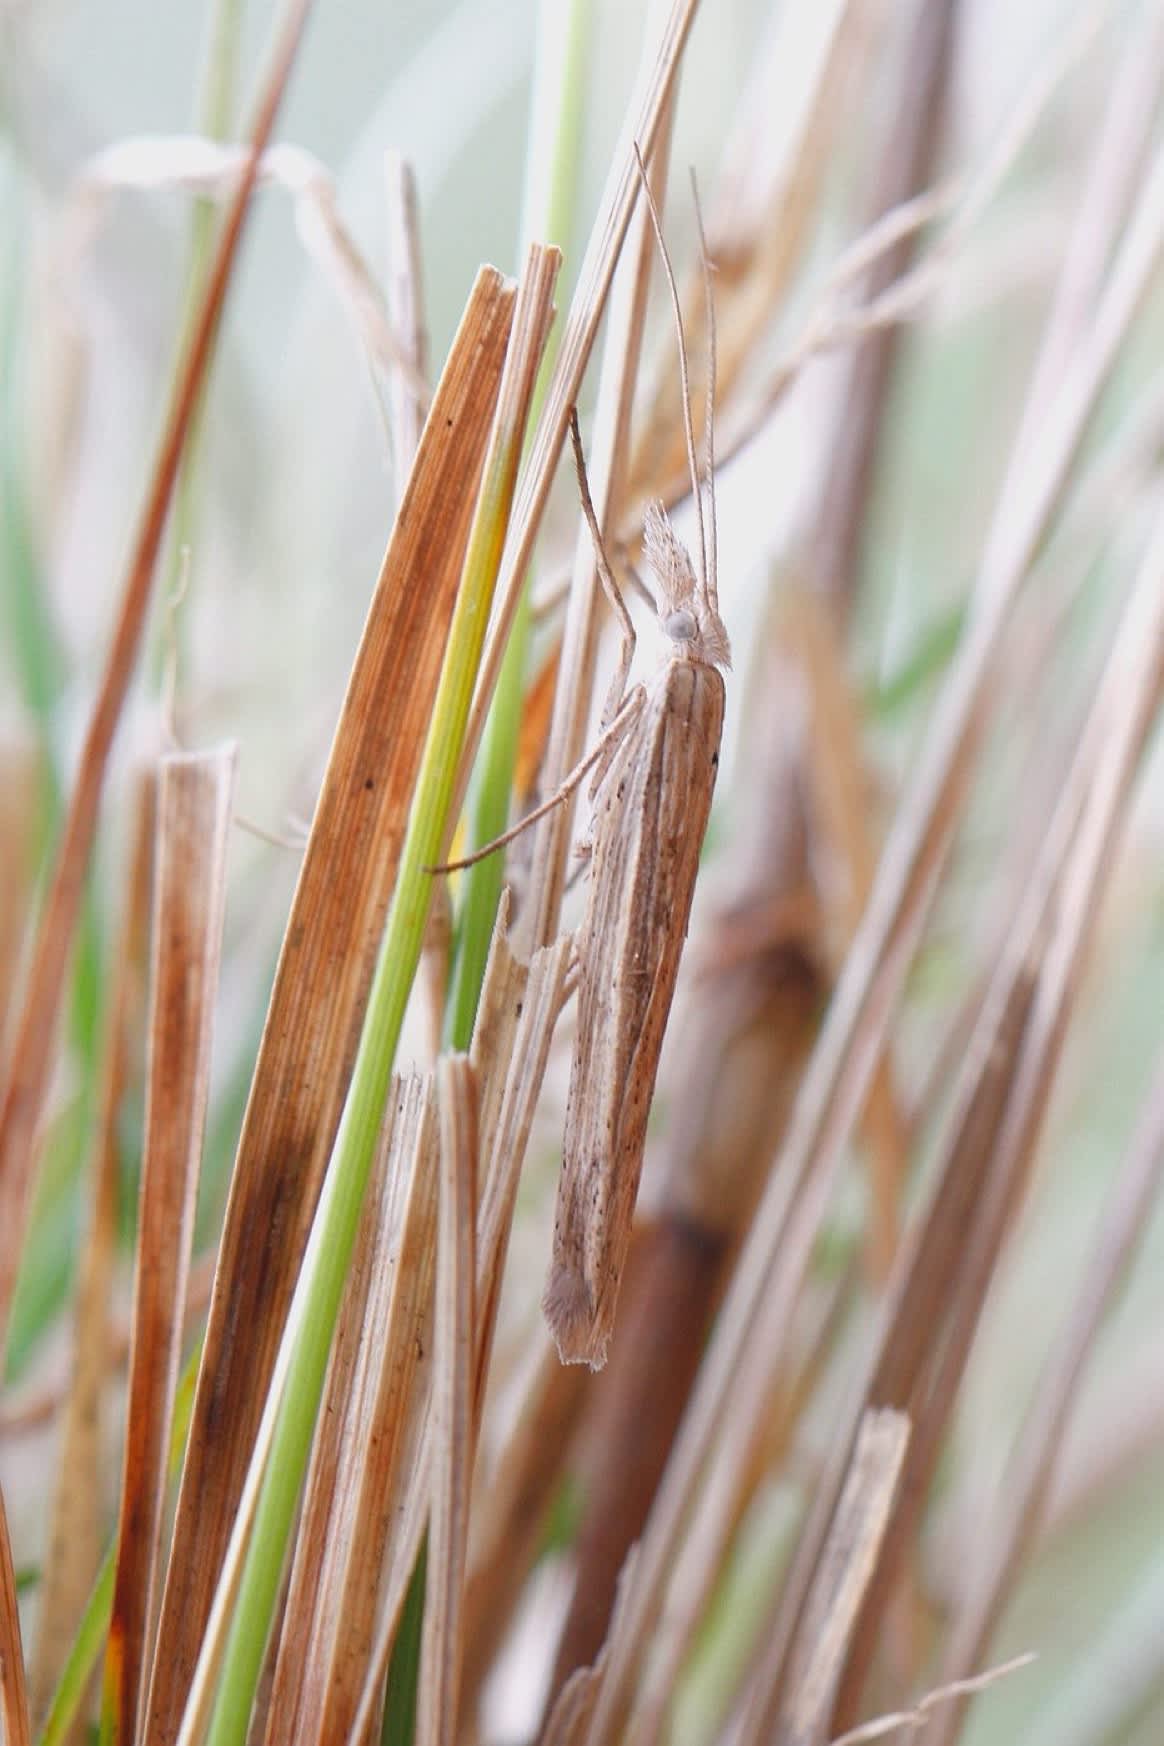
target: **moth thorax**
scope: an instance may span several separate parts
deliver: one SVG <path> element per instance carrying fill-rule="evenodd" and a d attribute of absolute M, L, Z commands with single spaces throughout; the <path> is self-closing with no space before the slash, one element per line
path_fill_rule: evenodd
<path fill-rule="evenodd" d="M 695 614 L 686 608 L 678 608 L 667 613 L 663 625 L 664 632 L 672 641 L 686 643 L 694 641 L 698 634 L 698 624 Z"/>

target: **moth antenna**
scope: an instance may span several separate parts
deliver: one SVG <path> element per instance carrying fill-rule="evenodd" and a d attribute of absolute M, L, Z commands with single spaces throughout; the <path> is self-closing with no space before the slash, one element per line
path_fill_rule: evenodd
<path fill-rule="evenodd" d="M 698 523 L 702 585 L 706 595 L 708 587 L 708 551 L 703 499 L 697 461 L 692 418 L 688 360 L 679 293 L 657 206 L 650 185 L 639 145 L 635 140 L 634 149 L 644 196 L 648 207 L 670 294 L 678 340 L 685 435 L 689 467 Z"/>
<path fill-rule="evenodd" d="M 712 266 L 708 249 L 695 171 L 693 166 L 690 173 L 700 250 L 700 256 L 704 285 L 707 338 L 707 373 L 705 419 L 705 476 L 709 502 L 709 525 L 705 589 L 709 608 L 718 619 L 719 613 L 718 582 L 718 540 L 715 477 L 714 423 L 717 357 L 715 316 L 712 281 Z"/>

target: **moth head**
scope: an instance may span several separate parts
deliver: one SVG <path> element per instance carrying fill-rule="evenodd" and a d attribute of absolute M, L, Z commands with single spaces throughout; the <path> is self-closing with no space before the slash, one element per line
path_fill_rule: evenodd
<path fill-rule="evenodd" d="M 730 645 L 722 621 L 710 602 L 706 588 L 698 583 L 690 554 L 675 533 L 660 502 L 650 502 L 645 509 L 643 528 L 643 554 L 658 583 L 658 609 L 661 626 L 680 652 L 699 662 L 730 667 Z"/>

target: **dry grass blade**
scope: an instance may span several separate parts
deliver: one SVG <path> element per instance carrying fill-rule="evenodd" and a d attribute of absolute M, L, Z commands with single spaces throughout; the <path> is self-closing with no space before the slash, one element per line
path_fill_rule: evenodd
<path fill-rule="evenodd" d="M 498 911 L 472 1042 L 471 1059 L 479 1087 L 481 1180 L 479 1208 L 477 1346 L 474 1391 L 475 1413 L 481 1414 L 509 1237 L 521 1168 L 546 1068 L 554 1030 L 562 1005 L 572 946 L 568 935 L 537 951 L 527 964 L 513 949 L 509 936 L 509 901 L 504 895 Z"/>
<path fill-rule="evenodd" d="M 99 1567 L 106 1528 L 94 1475 L 102 1470 L 106 1383 L 114 1337 L 110 1317 L 117 1228 L 118 1182 L 122 1153 L 118 1130 L 127 1083 L 139 1069 L 149 932 L 150 893 L 154 836 L 154 773 L 144 771 L 134 786 L 134 821 L 120 934 L 114 956 L 93 1158 L 91 1208 L 78 1273 L 72 1368 L 63 1420 L 49 1548 L 42 1580 L 37 1643 L 30 1678 L 33 1713 L 41 1717 L 49 1702 Z"/>
<path fill-rule="evenodd" d="M 833 621 L 815 596 L 793 591 L 787 629 L 804 676 L 808 710 L 807 757 L 814 823 L 813 859 L 818 883 L 824 888 L 819 913 L 833 923 L 823 947 L 838 972 L 869 900 L 876 869 L 876 855 L 868 824 L 867 787 L 856 704 L 844 669 Z M 873 1283 L 886 1279 L 894 1258 L 907 1165 L 906 1125 L 896 1095 L 890 1054 L 876 1068 L 863 1117 L 863 1130 L 869 1155 L 870 1229 L 866 1256 Z"/>
<path fill-rule="evenodd" d="M 499 907 L 470 1059 L 478 1074 L 480 1183 L 476 1245 L 476 1336 L 473 1363 L 473 1437 L 475 1443 L 483 1404 L 483 1390 L 513 1209 L 533 1112 L 542 1081 L 569 956 L 567 938 L 537 953 L 528 966 L 512 953 L 507 936 L 508 902 Z M 394 1632 L 429 1513 L 433 1429 L 428 1407 L 430 1381 L 427 1374 L 407 1420 L 407 1448 L 401 1461 L 388 1538 L 383 1548 L 384 1588 L 351 1739 L 365 1741 L 376 1724 Z M 471 1616 L 471 1595 L 467 1593 L 463 1608 Z"/>
<path fill-rule="evenodd" d="M 657 1222 L 639 1223 L 631 1251 L 617 1340 L 606 1375 L 586 1395 L 585 1447 L 594 1452 L 583 1473 L 585 1506 L 573 1548 L 576 1572 L 568 1615 L 559 1640 L 547 1698 L 549 1711 L 577 1669 L 593 1665 L 607 1636 L 619 1575 L 630 1547 L 639 1536 L 702 1355 L 710 1306 L 714 1303 L 728 1245 L 715 1230 L 666 1215 Z"/>
<path fill-rule="evenodd" d="M 485 718 L 532 553 L 536 533 L 566 435 L 570 412 L 576 402 L 640 185 L 635 150 L 650 160 L 696 9 L 697 0 L 674 0 L 655 54 L 646 59 L 626 119 L 579 275 L 533 444 L 519 484 L 489 638 L 483 658 L 463 759 L 460 785 L 463 789 Z"/>
<path fill-rule="evenodd" d="M 1154 1085 L 1129 1148 L 1125 1164 L 1112 1187 L 1104 1220 L 1079 1287 L 1071 1296 L 1071 1310 L 1047 1364 L 995 1507 L 988 1517 L 989 1529 L 969 1571 L 942 1662 L 943 1685 L 964 1679 L 986 1649 L 1018 1569 L 1043 1520 L 1045 1501 L 1076 1391 L 1109 1303 L 1145 1229 L 1164 1174 L 1164 1059 L 1157 1062 Z M 967 1705 L 960 1696 L 931 1720 L 924 1746 L 953 1746 Z"/>
<path fill-rule="evenodd" d="M 535 1556 L 548 1511 L 589 1392 L 587 1372 L 560 1364 L 556 1351 L 548 1344 L 488 1482 L 485 1507 L 474 1513 L 471 1559 L 465 1594 L 465 1657 L 462 1675 L 462 1712 L 472 1716 L 482 1687 L 509 1628 L 524 1583 Z"/>
<path fill-rule="evenodd" d="M 428 391 L 422 397 L 411 383 L 428 383 L 428 341 L 425 315 L 417 190 L 412 166 L 396 151 L 387 152 L 384 165 L 389 257 L 387 304 L 389 316 L 411 370 L 392 373 L 388 388 L 388 422 L 398 495 L 402 497 L 422 433 Z M 422 974 L 429 1010 L 430 1055 L 434 1060 L 440 1048 L 452 933 L 452 910 L 447 888 L 443 883 L 435 892 L 426 935 Z"/>
<path fill-rule="evenodd" d="M 786 1746 L 810 1746 L 825 1735 L 850 1636 L 861 1601 L 871 1580 L 901 1476 L 909 1435 L 909 1418 L 890 1409 L 870 1410 L 862 1418 L 848 1473 L 806 1606 L 800 1657 L 789 1673 L 785 1702 L 779 1716 L 771 1707 L 772 1692 L 761 1682 L 755 1691 L 740 1736 L 741 1746 L 755 1746 L 774 1738 Z"/>
<path fill-rule="evenodd" d="M 847 360 L 846 381 L 836 401 L 845 411 L 837 420 L 828 451 L 828 465 L 809 555 L 812 585 L 823 599 L 844 615 L 855 588 L 863 531 L 887 393 L 902 330 L 886 329 L 867 337 Z M 958 0 L 920 0 L 914 9 L 909 40 L 904 53 L 894 117 L 874 182 L 869 217 L 873 222 L 917 196 L 932 179 L 950 80 Z M 861 289 L 862 302 L 871 302 L 908 271 L 916 248 L 917 232 L 902 236 L 874 262 Z"/>
<path fill-rule="evenodd" d="M 656 246 L 646 202 L 632 219 L 612 289 L 610 315 L 600 375 L 591 454 L 590 483 L 598 526 L 604 534 L 615 520 L 624 485 L 629 443 L 629 418 L 639 369 L 650 269 Z M 547 791 L 555 791 L 581 758 L 594 681 L 602 597 L 590 531 L 580 516 L 542 781 Z M 565 804 L 549 813 L 535 837 L 530 872 L 531 899 L 523 923 L 524 936 L 532 942 L 546 944 L 558 928 L 574 808 Z M 650 168 L 651 190 L 660 201 L 666 184 L 673 110 L 671 101 L 664 108 Z"/>
<path fill-rule="evenodd" d="M 538 1736 L 538 1746 L 584 1746 L 604 1674 L 608 1649 L 604 1646 L 592 1667 L 580 1667 L 572 1675 L 556 1698 L 551 1711 Z M 634 1564 L 634 1554 L 632 1550 L 620 1581 L 619 1591 L 613 1615 L 612 1632 L 616 1632 Z"/>
<path fill-rule="evenodd" d="M 5 1746 L 31 1746 L 31 1731 L 15 1574 L 12 1557 L 6 1505 L 0 1489 L 0 1720 Z"/>
<path fill-rule="evenodd" d="M 340 1111 L 435 691 L 512 319 L 513 291 L 489 268 L 479 274 L 437 391 L 407 492 L 396 521 L 349 684 L 289 919 L 235 1167 L 182 1486 L 159 1636 L 160 1652 L 151 1701 L 151 1741 L 174 1740 L 295 1278 Z M 276 1245 L 265 1240 L 273 1225 L 282 1233 Z"/>
<path fill-rule="evenodd" d="M 346 1737 L 365 1672 L 363 1650 L 370 1639 L 380 1584 L 382 1523 L 400 1468 L 407 1427 L 428 1386 L 437 1209 L 436 1122 L 430 1080 L 412 1075 L 394 1089 L 347 1290 L 314 1443 L 263 1738 L 266 1744 Z"/>
<path fill-rule="evenodd" d="M 102 1705 L 116 1739 L 127 1744 L 138 1739 L 150 1649 L 169 1462 L 170 1426 L 180 1358 L 181 1321 L 174 1308 L 184 1301 L 209 1083 L 214 1008 L 225 911 L 225 863 L 236 756 L 233 745 L 213 754 L 175 754 L 162 759 L 159 778 L 152 930 L 147 1096 L 138 1228 L 128 1406 L 120 1507 L 117 1566 Z"/>
<path fill-rule="evenodd" d="M 612 1654 L 590 1737 L 596 1743 L 616 1734 L 698 1477 L 726 1413 L 745 1355 L 768 1347 L 768 1362 L 777 1362 L 780 1329 L 786 1322 L 841 1159 L 841 1146 L 859 1109 L 883 1046 L 885 1027 L 942 865 L 979 734 L 988 682 L 1010 606 L 1044 536 L 1099 392 L 1153 275 L 1164 240 L 1164 155 L 1154 165 L 1098 307 L 1096 321 L 1066 377 L 1033 459 L 1024 463 L 1025 489 L 1005 492 L 991 529 L 982 568 L 981 599 L 944 692 L 915 782 L 902 805 L 804 1086 L 781 1164 L 760 1207 L 643 1543 L 636 1582 L 628 1599 L 628 1628 Z M 789 1258 L 778 1290 L 774 1264 L 782 1253 Z"/>
<path fill-rule="evenodd" d="M 433 1420 L 434 1458 L 425 1618 L 422 1643 L 416 1736 L 419 1746 L 453 1746 L 456 1735 L 462 1640 L 462 1606 L 475 1435 L 474 1388 L 476 1317 L 474 1266 L 478 1138 L 475 1076 L 466 1056 L 446 1056 L 438 1063 L 437 1086 L 441 1133 L 441 1185 L 434 1344 Z"/>
<path fill-rule="evenodd" d="M 372 363 L 389 380 L 401 380 L 408 395 L 427 407 L 428 390 L 413 349 L 388 317 L 380 289 L 339 215 L 335 183 L 320 161 L 302 148 L 284 144 L 265 151 L 258 165 L 257 183 L 285 188 L 294 201 L 296 222 L 305 248 L 334 287 Z M 81 174 L 70 216 L 70 253 L 95 229 L 103 206 L 115 189 L 168 190 L 179 188 L 206 199 L 223 200 L 233 191 L 246 156 L 241 148 L 191 136 L 164 137 L 148 136 L 119 141 L 87 164 Z"/>
<path fill-rule="evenodd" d="M 1143 8 L 1129 37 L 1079 201 L 1087 220 L 1075 227 L 1041 345 L 1024 416 L 1024 438 L 1033 441 L 1040 421 L 1054 398 L 1055 387 L 1092 314 L 1106 268 L 1127 216 L 1153 133 L 1164 74 L 1164 20 L 1154 7 Z"/>
<path fill-rule="evenodd" d="M 725 149 L 729 168 L 708 212 L 712 252 L 717 265 L 720 394 L 726 399 L 754 352 L 757 343 L 789 286 L 817 215 L 817 200 L 837 137 L 848 116 L 847 104 L 876 23 L 869 0 L 842 0 L 817 8 L 815 32 L 806 31 L 803 17 L 779 12 L 738 106 L 739 122 Z M 669 489 L 686 471 L 681 437 L 682 411 L 673 369 L 665 369 L 654 386 L 631 468 L 631 496 L 669 495 Z M 701 356 L 707 341 L 702 282 L 695 278 L 683 297 L 684 322 L 693 358 Z M 771 95 L 777 82 L 795 92 L 795 111 L 774 128 Z M 768 141 L 776 133 L 780 148 L 774 162 Z M 799 66 L 800 77 L 788 81 L 788 64 Z"/>
<path fill-rule="evenodd" d="M 11 1053 L 0 1108 L 0 1224 L 7 1236 L 0 1250 L 0 1348 L 1 1352 L 25 1223 L 35 1135 L 49 1071 L 68 955 L 77 919 L 109 753 L 132 673 L 149 603 L 154 569 L 183 450 L 200 398 L 261 157 L 271 133 L 310 10 L 311 0 L 290 0 L 262 94 L 238 186 L 224 220 L 187 352 L 180 366 L 139 528 L 133 545 L 107 663 L 85 735 L 78 770 L 27 977 L 25 999 Z"/>
<path fill-rule="evenodd" d="M 660 1746 L 666 1741 L 674 1696 L 718 1586 L 729 1570 L 729 1556 L 760 1490 L 770 1476 L 794 1460 L 795 1437 L 804 1412 L 814 1396 L 852 1306 L 857 1269 L 850 1267 L 809 1313 L 799 1305 L 798 1328 L 782 1330 L 784 1347 L 794 1347 L 766 1397 L 758 1400 L 748 1420 L 722 1442 L 711 1463 L 672 1576 L 668 1603 L 654 1637 L 649 1667 L 637 1698 L 628 1731 L 637 1746 Z"/>
<path fill-rule="evenodd" d="M 25 929 L 33 897 L 34 866 L 24 838 L 29 820 L 35 816 L 40 759 L 31 743 L 5 744 L 0 750 L 0 1063 L 6 1062 L 5 1043 L 13 991 L 18 987 L 20 961 Z"/>
<path fill-rule="evenodd" d="M 966 1699 L 987 1689 L 1011 1674 L 1031 1664 L 1035 1657 L 1031 1654 L 1023 1654 L 975 1676 L 940 1686 L 929 1692 L 911 1709 L 880 1716 L 852 1728 L 830 1742 L 830 1746 L 862 1746 L 892 1733 L 911 1730 L 924 1725 L 934 1711 L 949 1703 Z"/>
<path fill-rule="evenodd" d="M 919 316 L 938 290 L 949 283 L 963 241 L 999 191 L 1058 86 L 1093 41 L 1110 0 L 1093 0 L 1056 43 L 1054 52 L 1042 57 L 986 161 L 965 185 L 918 195 L 886 214 L 840 256 L 825 279 L 798 335 L 772 366 L 759 399 L 732 420 L 721 454 L 725 462 L 750 441 L 812 359 L 849 345 L 871 339 Z M 892 256 L 905 239 L 952 207 L 948 227 L 923 259 L 864 300 L 850 300 L 853 282 L 871 274 L 883 257 Z M 1023 447 L 1021 439 L 1013 445 L 1016 457 Z"/>

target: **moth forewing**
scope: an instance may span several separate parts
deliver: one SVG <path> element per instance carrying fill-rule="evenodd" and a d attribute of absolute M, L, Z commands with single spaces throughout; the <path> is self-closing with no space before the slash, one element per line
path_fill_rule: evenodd
<path fill-rule="evenodd" d="M 595 810 L 587 904 L 579 936 L 579 1019 L 568 1099 L 551 1268 L 542 1306 L 562 1359 L 600 1368 L 606 1360 L 641 1172 L 647 1124 L 710 809 L 722 734 L 725 694 L 722 676 L 685 635 L 650 687 L 646 704 L 629 731 L 602 783 Z"/>
<path fill-rule="evenodd" d="M 730 647 L 718 610 L 714 472 L 715 352 L 710 267 L 696 198 L 708 312 L 708 349 L 706 481 L 701 480 L 696 457 L 680 299 L 645 166 L 636 143 L 635 152 L 644 196 L 660 249 L 678 334 L 684 424 L 699 542 L 699 575 L 659 504 L 647 506 L 642 550 L 658 584 L 658 617 L 672 649 L 600 780 L 591 835 L 591 863 L 586 910 L 578 937 L 579 1016 L 568 1098 L 551 1267 L 542 1306 L 563 1361 L 605 1364 L 641 1173 L 646 1131 L 712 797 L 722 735 L 725 689 L 718 667 L 730 665 Z M 599 576 L 625 632 L 616 690 L 625 686 L 635 637 L 610 571 L 588 486 L 576 416 L 571 424 L 582 507 L 590 528 Z"/>

